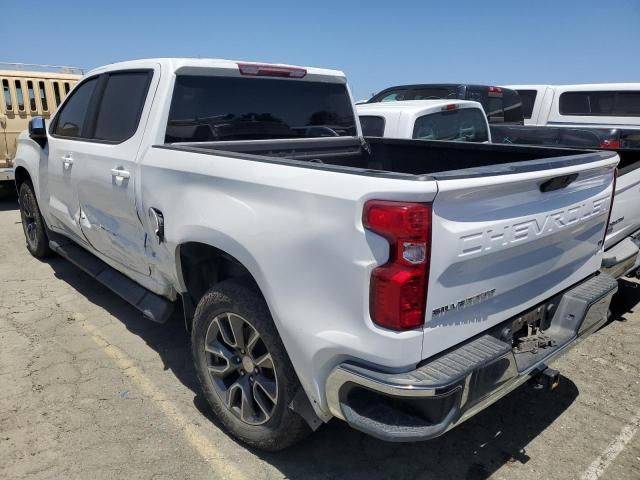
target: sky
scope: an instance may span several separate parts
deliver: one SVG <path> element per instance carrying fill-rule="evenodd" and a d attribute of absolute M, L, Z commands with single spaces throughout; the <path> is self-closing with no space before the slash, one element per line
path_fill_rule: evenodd
<path fill-rule="evenodd" d="M 640 43 L 640 0 L 470 1 L 408 1 L 404 0 L 356 2 L 327 0 L 319 1 L 251 1 L 182 0 L 28 1 L 1 0 L 0 14 L 3 19 L 0 31 L 0 61 L 78 66 L 86 69 L 122 60 L 155 57 L 205 57 L 283 63 L 340 69 L 345 72 L 356 99 L 363 99 L 386 87 L 406 83 L 456 82 L 502 85 L 517 83 L 549 83 L 640 82 L 640 63 L 636 57 Z"/>

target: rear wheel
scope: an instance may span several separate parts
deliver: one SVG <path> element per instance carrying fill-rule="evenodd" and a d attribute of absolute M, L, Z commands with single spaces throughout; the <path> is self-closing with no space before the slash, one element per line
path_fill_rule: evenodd
<path fill-rule="evenodd" d="M 227 280 L 216 285 L 203 296 L 199 303 L 195 314 L 192 332 L 192 351 L 199 380 L 208 402 L 216 415 L 227 429 L 238 439 L 250 445 L 266 450 L 281 450 L 293 444 L 308 434 L 310 430 L 303 419 L 288 407 L 301 387 L 262 297 L 256 290 L 234 280 Z"/>
<path fill-rule="evenodd" d="M 43 258 L 48 256 L 52 253 L 49 247 L 49 240 L 47 236 L 45 224 L 38 206 L 32 184 L 26 180 L 20 187 L 19 194 L 19 201 L 22 224 L 27 244 L 27 248 L 32 255 L 37 258 Z"/>

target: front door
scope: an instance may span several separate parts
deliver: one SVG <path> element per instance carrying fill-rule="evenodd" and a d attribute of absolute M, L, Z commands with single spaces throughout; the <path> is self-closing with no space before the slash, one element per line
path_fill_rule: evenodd
<path fill-rule="evenodd" d="M 98 85 L 99 77 L 93 77 L 83 82 L 65 102 L 58 113 L 51 128 L 47 146 L 48 154 L 44 156 L 46 160 L 46 171 L 41 188 L 44 197 L 43 201 L 47 201 L 51 226 L 62 230 L 79 240 L 83 240 L 79 224 L 80 216 L 80 209 L 78 199 L 78 176 L 77 172 L 79 165 L 87 160 L 92 146 L 89 134 L 91 127 L 91 111 L 96 98 L 95 94 Z"/>
<path fill-rule="evenodd" d="M 100 99 L 93 127 L 93 151 L 79 165 L 78 197 L 81 210 L 80 224 L 82 232 L 91 245 L 98 251 L 118 264 L 120 270 L 129 270 L 147 275 L 151 272 L 145 254 L 146 236 L 137 210 L 136 193 L 137 159 L 147 117 L 159 75 L 157 64 L 150 64 L 148 69 L 140 70 L 109 72 L 102 75 L 100 89 Z"/>

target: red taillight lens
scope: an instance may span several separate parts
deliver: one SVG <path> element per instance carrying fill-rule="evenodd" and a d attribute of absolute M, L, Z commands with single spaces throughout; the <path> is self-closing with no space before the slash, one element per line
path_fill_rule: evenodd
<path fill-rule="evenodd" d="M 390 245 L 389 260 L 385 265 L 375 268 L 372 274 L 370 293 L 370 307 L 372 319 L 375 323 L 386 328 L 397 330 L 404 330 L 419 327 L 424 323 L 428 273 L 431 247 L 431 205 L 427 204 L 372 200 L 365 204 L 363 221 L 366 228 L 386 238 Z"/>
<path fill-rule="evenodd" d="M 237 64 L 241 75 L 248 76 L 265 76 L 291 78 L 301 78 L 305 77 L 307 73 L 307 69 L 288 67 L 284 67 L 275 65 L 253 64 Z"/>
<path fill-rule="evenodd" d="M 606 140 L 602 140 L 600 144 L 600 148 L 613 149 L 619 149 L 620 147 L 620 140 L 618 139 L 604 139 Z"/>
<path fill-rule="evenodd" d="M 441 111 L 449 111 L 458 109 L 459 105 L 457 104 L 450 104 L 443 106 L 441 109 Z"/>

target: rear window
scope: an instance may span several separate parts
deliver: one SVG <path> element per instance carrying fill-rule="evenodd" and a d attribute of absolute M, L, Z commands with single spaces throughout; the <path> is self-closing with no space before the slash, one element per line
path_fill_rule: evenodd
<path fill-rule="evenodd" d="M 203 76 L 178 76 L 176 80 L 165 138 L 165 142 L 183 142 L 266 139 L 275 138 L 300 138 L 342 136 L 356 136 L 355 118 L 350 97 L 345 84 L 307 81 L 294 81 L 285 79 Z"/>
<path fill-rule="evenodd" d="M 522 103 L 522 109 L 523 115 L 525 119 L 531 119 L 535 102 L 537 95 L 537 90 L 517 90 L 518 93 L 521 99 Z"/>
<path fill-rule="evenodd" d="M 640 91 L 593 91 L 591 92 L 565 92 L 560 95 L 559 104 L 560 115 L 593 116 L 640 116 Z"/>
<path fill-rule="evenodd" d="M 413 138 L 423 140 L 444 140 L 453 141 L 484 142 L 488 141 L 488 134 L 486 126 L 486 119 L 483 113 L 478 109 L 472 108 L 447 111 L 431 114 L 420 117 L 416 120 L 414 127 Z"/>
<path fill-rule="evenodd" d="M 361 125 L 362 131 L 364 136 L 380 137 L 384 137 L 385 122 L 385 118 L 378 116 L 360 116 L 359 118 Z"/>

